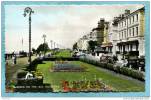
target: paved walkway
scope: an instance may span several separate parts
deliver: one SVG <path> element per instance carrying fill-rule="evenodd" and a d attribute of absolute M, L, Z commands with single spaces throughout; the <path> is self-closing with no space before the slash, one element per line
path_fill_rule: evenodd
<path fill-rule="evenodd" d="M 28 57 L 23 57 L 25 58 L 17 58 L 17 64 L 15 65 L 13 64 L 11 58 L 10 60 L 6 60 L 8 61 L 8 65 L 6 67 L 6 83 L 7 83 L 11 80 L 16 80 L 17 76 L 17 73 L 23 71 L 24 71 L 24 68 L 25 70 L 28 65 Z M 32 56 L 32 60 L 33 60 L 37 57 L 34 56 Z"/>

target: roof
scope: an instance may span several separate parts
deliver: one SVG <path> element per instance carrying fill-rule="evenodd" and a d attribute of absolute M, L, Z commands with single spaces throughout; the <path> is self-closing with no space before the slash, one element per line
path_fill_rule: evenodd
<path fill-rule="evenodd" d="M 123 18 L 120 18 L 119 17 L 118 22 L 123 20 L 132 15 L 140 11 L 144 11 L 145 9 L 145 7 L 143 7 L 127 15 Z"/>

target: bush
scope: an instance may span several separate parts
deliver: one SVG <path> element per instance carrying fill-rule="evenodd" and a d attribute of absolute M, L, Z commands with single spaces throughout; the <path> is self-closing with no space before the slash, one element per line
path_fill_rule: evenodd
<path fill-rule="evenodd" d="M 114 70 L 113 64 L 108 63 L 107 66 L 108 69 L 113 70 Z"/>
<path fill-rule="evenodd" d="M 37 65 L 42 63 L 42 60 L 40 59 L 36 59 L 32 61 L 30 66 L 27 67 L 27 71 L 35 71 L 37 66 Z"/>
<path fill-rule="evenodd" d="M 132 74 L 133 77 L 143 81 L 146 80 L 144 78 L 144 74 L 138 71 L 134 71 Z"/>
<path fill-rule="evenodd" d="M 121 73 L 120 70 L 121 69 L 120 66 L 114 66 L 113 70 L 117 73 Z"/>
<path fill-rule="evenodd" d="M 27 71 L 23 72 L 21 72 L 17 74 L 17 78 L 25 78 L 25 77 L 27 73 Z"/>
<path fill-rule="evenodd" d="M 43 84 L 43 78 L 41 79 L 34 78 L 32 79 L 18 79 L 17 84 L 17 85 L 21 85 L 26 86 L 27 85 L 28 86 L 41 85 Z"/>

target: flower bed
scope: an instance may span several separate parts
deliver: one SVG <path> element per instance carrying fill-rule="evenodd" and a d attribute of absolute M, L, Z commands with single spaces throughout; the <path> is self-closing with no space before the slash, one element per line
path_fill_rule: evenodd
<path fill-rule="evenodd" d="M 101 81 L 99 80 L 87 81 L 81 80 L 83 81 L 70 81 L 72 82 L 66 81 L 62 81 L 62 92 L 110 92 L 114 90 L 110 87 L 106 85 Z"/>
<path fill-rule="evenodd" d="M 79 65 L 74 64 L 70 62 L 64 61 L 59 61 L 55 62 L 55 64 L 53 68 L 51 69 L 55 72 L 81 72 L 85 71 L 85 67 L 82 67 Z"/>

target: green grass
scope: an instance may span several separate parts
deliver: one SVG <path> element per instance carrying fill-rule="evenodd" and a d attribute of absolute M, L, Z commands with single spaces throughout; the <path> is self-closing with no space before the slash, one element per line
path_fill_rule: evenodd
<path fill-rule="evenodd" d="M 54 56 L 58 57 L 71 57 L 71 54 L 69 50 L 63 50 L 61 51 Z"/>
<path fill-rule="evenodd" d="M 99 79 L 103 79 L 101 80 L 106 84 L 110 86 L 115 90 L 122 91 L 144 91 L 145 85 L 144 87 L 144 83 L 136 81 L 137 80 L 131 80 L 127 78 L 120 77 L 120 75 L 113 75 L 113 73 L 108 72 L 97 68 L 96 66 L 88 64 L 83 62 L 78 61 L 74 61 L 71 63 L 82 65 L 87 67 L 87 71 L 85 72 L 51 72 L 50 70 L 52 66 L 53 68 L 53 62 L 49 61 L 44 61 L 44 64 L 39 64 L 37 67 L 39 70 L 43 72 L 44 76 L 44 83 L 50 83 L 56 91 L 57 90 L 61 89 L 61 84 L 60 84 L 62 80 L 66 80 L 70 81 L 77 80 L 81 80 L 85 78 L 88 80 L 94 80 L 94 76 Z"/>

